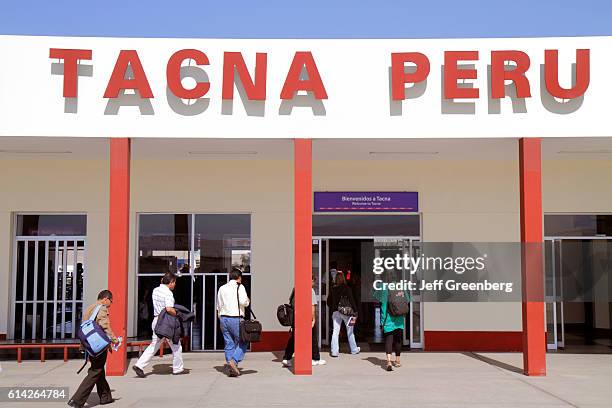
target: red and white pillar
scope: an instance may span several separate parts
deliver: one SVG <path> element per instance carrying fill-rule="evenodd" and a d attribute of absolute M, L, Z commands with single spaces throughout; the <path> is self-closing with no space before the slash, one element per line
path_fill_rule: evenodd
<path fill-rule="evenodd" d="M 312 139 L 294 139 L 294 240 L 295 244 L 294 259 L 295 265 L 294 269 L 295 293 L 294 301 L 295 313 L 295 342 L 294 375 L 312 375 L 311 351 L 312 353 L 311 298 L 312 283 L 311 279 L 312 271 Z"/>
<path fill-rule="evenodd" d="M 122 336 L 125 344 L 116 352 L 110 353 L 107 363 L 107 376 L 121 376 L 125 374 L 127 367 L 127 336 L 128 270 L 130 189 L 130 138 L 110 138 L 110 196 L 109 219 L 109 247 L 108 270 L 108 288 L 113 294 L 113 304 L 110 310 L 112 328 L 116 336 Z"/>
<path fill-rule="evenodd" d="M 520 201 L 520 216 L 522 255 L 521 265 L 523 298 L 522 305 L 523 369 L 526 376 L 546 376 L 546 351 L 543 258 L 543 222 L 541 176 L 541 138 L 520 138 L 519 143 Z"/>

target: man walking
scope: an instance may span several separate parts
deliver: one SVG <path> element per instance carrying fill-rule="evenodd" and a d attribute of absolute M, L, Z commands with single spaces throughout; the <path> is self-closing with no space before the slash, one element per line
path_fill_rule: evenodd
<path fill-rule="evenodd" d="M 316 325 L 316 308 L 318 304 L 317 297 L 313 287 L 311 290 L 311 316 L 312 338 L 312 366 L 327 364 L 326 360 L 320 358 L 320 352 L 318 344 L 318 329 Z M 286 346 L 282 362 L 283 367 L 291 367 L 295 345 L 295 339 L 294 335 L 295 328 L 293 325 L 290 332 L 290 336 L 286 345 Z M 290 295 L 290 303 L 294 305 L 295 288 Z M 315 277 L 313 274 L 311 284 L 314 288 L 315 283 Z"/>
<path fill-rule="evenodd" d="M 152 324 L 152 341 L 132 368 L 140 378 L 145 378 L 146 376 L 143 370 L 149 363 L 152 358 L 158 351 L 164 339 L 158 337 L 155 333 L 155 329 L 159 314 L 164 310 L 169 314 L 173 316 L 177 315 L 174 298 L 172 291 L 175 289 L 177 276 L 169 272 L 164 275 L 159 286 L 153 290 L 152 295 L 154 318 Z M 187 374 L 189 372 L 183 368 L 182 349 L 181 343 L 174 344 L 170 340 L 168 343 L 172 351 L 173 357 L 173 363 L 172 367 L 173 375 Z"/>
<path fill-rule="evenodd" d="M 219 288 L 217 299 L 217 310 L 220 321 L 220 325 L 225 344 L 225 358 L 228 369 L 229 376 L 234 377 L 241 375 L 237 365 L 244 359 L 248 344 L 240 340 L 240 321 L 244 316 L 245 309 L 250 303 L 245 288 L 241 285 L 242 273 L 239 269 L 233 268 L 230 274 L 230 280 L 224 285 Z"/>
<path fill-rule="evenodd" d="M 89 356 L 89 360 L 91 365 L 86 376 L 73 396 L 68 402 L 69 406 L 77 408 L 83 407 L 95 384 L 100 401 L 100 405 L 111 404 L 114 400 L 111 394 L 111 390 L 105 375 L 105 367 L 108 351 L 108 349 L 96 356 Z M 94 310 L 100 305 L 98 312 L 94 319 L 97 323 L 105 332 L 113 344 L 118 341 L 111 328 L 110 321 L 110 316 L 108 311 L 113 301 L 112 293 L 108 290 L 103 290 L 98 295 L 97 302 L 89 306 L 85 311 L 83 315 L 83 321 L 89 320 Z"/>

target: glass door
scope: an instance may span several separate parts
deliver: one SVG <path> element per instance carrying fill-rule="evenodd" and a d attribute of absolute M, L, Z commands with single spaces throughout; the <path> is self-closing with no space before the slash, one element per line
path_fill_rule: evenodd
<path fill-rule="evenodd" d="M 329 284 L 329 275 L 325 273 L 327 262 L 328 254 L 326 249 L 328 240 L 317 238 L 312 239 L 312 274 L 315 278 L 314 290 L 318 300 L 317 317 L 318 332 L 320 345 L 329 345 L 329 309 L 327 305 L 327 301 Z"/>
<path fill-rule="evenodd" d="M 545 295 L 546 341 L 548 350 L 555 350 L 565 347 L 564 316 L 564 310 L 561 295 L 563 293 L 562 280 L 562 241 L 559 239 L 545 239 Z"/>
<path fill-rule="evenodd" d="M 420 256 L 421 250 L 420 240 L 413 238 L 380 238 L 376 237 L 374 240 L 374 257 L 394 257 L 399 253 L 401 256 L 416 257 Z M 423 348 L 422 335 L 422 298 L 420 292 L 414 290 L 411 294 L 410 311 L 406 319 L 403 341 L 404 345 L 408 345 L 412 348 Z M 397 279 L 404 279 L 418 282 L 422 277 L 422 271 L 411 274 L 409 270 L 404 268 L 399 271 L 401 276 Z M 383 317 L 379 317 L 381 322 Z M 380 309 L 377 313 L 380 314 Z"/>
<path fill-rule="evenodd" d="M 423 304 L 421 291 L 417 289 L 411 293 L 409 328 L 410 328 L 409 339 L 406 336 L 406 330 L 405 333 L 405 343 L 408 339 L 411 348 L 423 349 L 423 343 L 422 335 L 423 331 L 423 320 L 422 318 Z M 417 239 L 410 239 L 409 244 L 409 255 L 414 258 L 417 258 L 421 256 L 422 250 L 421 241 Z M 420 288 L 420 282 L 423 277 L 423 269 L 418 269 L 414 274 L 410 274 L 410 280 L 416 283 L 416 288 Z"/>

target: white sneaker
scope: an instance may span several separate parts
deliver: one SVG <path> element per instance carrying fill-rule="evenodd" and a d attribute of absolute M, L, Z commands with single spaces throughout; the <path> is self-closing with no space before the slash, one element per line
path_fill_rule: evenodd
<path fill-rule="evenodd" d="M 361 347 L 357 347 L 356 351 L 351 353 L 352 354 L 354 355 L 359 354 L 361 349 L 359 348 Z"/>
<path fill-rule="evenodd" d="M 314 366 L 319 365 L 323 365 L 327 364 L 326 360 L 321 359 L 319 360 L 312 360 L 312 365 Z"/>
<path fill-rule="evenodd" d="M 282 363 L 283 367 L 290 367 L 292 365 L 291 360 L 283 360 Z"/>

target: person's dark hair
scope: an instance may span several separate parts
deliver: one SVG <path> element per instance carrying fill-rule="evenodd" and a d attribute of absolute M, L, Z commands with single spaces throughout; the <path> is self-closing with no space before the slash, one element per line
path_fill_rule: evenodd
<path fill-rule="evenodd" d="M 242 276 L 242 272 L 240 269 L 236 268 L 232 268 L 231 273 L 230 271 L 229 278 L 232 280 L 236 280 Z"/>
<path fill-rule="evenodd" d="M 170 272 L 167 272 L 162 278 L 161 283 L 167 285 L 173 282 L 174 281 L 176 281 L 177 277 L 174 273 Z"/>
<path fill-rule="evenodd" d="M 97 300 L 99 300 L 108 299 L 112 301 L 113 297 L 112 292 L 106 289 L 98 293 Z"/>
<path fill-rule="evenodd" d="M 334 284 L 337 286 L 346 285 L 346 280 L 344 275 L 342 272 L 338 272 L 335 277 L 335 279 Z"/>

